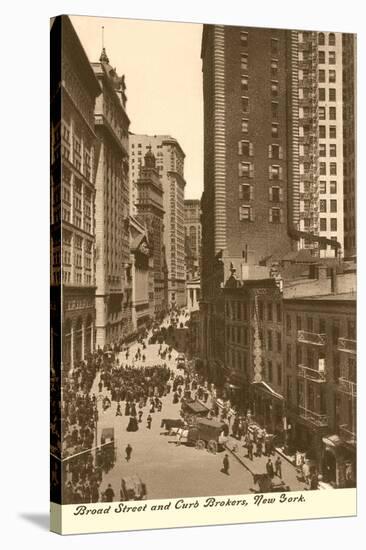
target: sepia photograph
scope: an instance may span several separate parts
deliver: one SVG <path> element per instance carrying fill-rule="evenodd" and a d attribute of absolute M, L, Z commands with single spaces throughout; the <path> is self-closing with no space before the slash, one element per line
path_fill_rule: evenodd
<path fill-rule="evenodd" d="M 138 501 L 265 494 L 348 489 L 357 487 L 356 182 L 356 35 L 351 33 L 62 15 L 51 20 L 50 123 L 51 402 L 50 419 L 51 502 L 64 505 Z"/>

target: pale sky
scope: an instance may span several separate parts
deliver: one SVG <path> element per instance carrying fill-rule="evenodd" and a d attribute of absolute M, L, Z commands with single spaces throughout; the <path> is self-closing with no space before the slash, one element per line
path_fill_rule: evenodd
<path fill-rule="evenodd" d="M 202 26 L 198 24 L 147 21 L 79 16 L 71 16 L 71 20 L 90 61 L 99 61 L 102 45 L 102 26 L 104 26 L 104 43 L 111 65 L 116 68 L 118 75 L 125 74 L 127 89 L 127 112 L 131 122 L 130 131 L 135 133 L 152 134 L 169 134 L 178 140 L 186 155 L 185 162 L 185 177 L 187 184 L 185 190 L 185 198 L 201 198 L 203 187 L 203 108 L 201 58 L 200 59 Z"/>

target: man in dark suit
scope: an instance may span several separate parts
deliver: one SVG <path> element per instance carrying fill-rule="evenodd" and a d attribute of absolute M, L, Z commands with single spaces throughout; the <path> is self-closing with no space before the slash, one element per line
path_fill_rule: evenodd
<path fill-rule="evenodd" d="M 223 461 L 223 470 L 222 470 L 226 475 L 230 475 L 229 472 L 229 468 L 230 466 L 229 461 L 228 454 L 225 454 Z"/>
<path fill-rule="evenodd" d="M 273 464 L 270 457 L 268 460 L 266 466 L 267 473 L 271 479 L 274 477 L 274 469 Z"/>

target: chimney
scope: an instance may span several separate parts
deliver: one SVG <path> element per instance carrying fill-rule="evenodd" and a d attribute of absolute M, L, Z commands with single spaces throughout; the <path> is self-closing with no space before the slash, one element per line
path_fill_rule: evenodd
<path fill-rule="evenodd" d="M 333 294 L 337 294 L 338 292 L 338 283 L 337 278 L 336 267 L 332 267 L 334 268 L 331 268 L 331 293 Z"/>

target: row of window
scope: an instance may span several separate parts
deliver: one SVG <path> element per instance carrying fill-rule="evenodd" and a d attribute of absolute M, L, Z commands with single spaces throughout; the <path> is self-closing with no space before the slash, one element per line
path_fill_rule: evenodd
<path fill-rule="evenodd" d="M 324 143 L 320 143 L 319 146 L 319 156 L 323 157 L 327 156 L 327 145 Z M 337 155 L 337 148 L 336 144 L 329 144 L 328 148 L 329 150 L 329 156 L 332 157 L 336 157 Z"/>
<path fill-rule="evenodd" d="M 305 119 L 312 118 L 313 116 L 311 109 L 308 107 L 303 107 L 299 109 L 299 115 L 300 119 Z M 319 106 L 318 109 L 318 116 L 319 120 L 326 120 L 327 116 L 327 110 L 325 106 Z M 336 107 L 329 107 L 328 110 L 328 119 L 331 120 L 336 120 L 337 118 L 337 112 Z"/>
<path fill-rule="evenodd" d="M 337 118 L 337 112 L 336 107 L 329 107 L 328 110 L 328 119 L 331 120 L 336 120 Z M 319 120 L 325 120 L 326 118 L 327 111 L 325 106 L 319 106 L 318 112 Z"/>
<path fill-rule="evenodd" d="M 274 97 L 278 97 L 279 93 L 279 84 L 278 80 L 271 80 L 271 96 Z M 248 75 L 241 75 L 241 88 L 242 92 L 247 92 L 249 89 L 249 79 Z M 276 68 L 277 66 L 277 61 L 276 63 Z"/>
<path fill-rule="evenodd" d="M 321 194 L 325 194 L 328 192 L 327 187 L 327 182 L 322 180 L 320 181 L 319 182 L 319 191 Z M 337 192 L 337 181 L 330 181 L 329 184 L 329 193 L 332 194 L 336 194 Z"/>
<path fill-rule="evenodd" d="M 332 213 L 336 213 L 337 211 L 337 201 L 336 199 L 332 199 L 328 201 L 325 199 L 321 199 L 319 202 L 319 208 L 320 212 L 324 213 L 328 211 Z M 329 203 L 329 210 L 327 210 L 327 203 Z"/>
<path fill-rule="evenodd" d="M 243 200 L 246 204 L 254 199 L 254 186 L 250 184 L 239 184 L 239 199 Z M 283 202 L 284 198 L 284 194 L 282 188 L 278 186 L 271 186 L 268 191 L 269 193 L 269 201 L 276 203 Z"/>
<path fill-rule="evenodd" d="M 329 165 L 329 174 L 332 175 L 337 175 L 337 163 L 335 162 L 330 162 Z M 327 163 L 325 162 L 320 162 L 319 165 L 319 171 L 320 175 L 327 175 Z M 304 164 L 304 170 L 305 168 L 305 162 Z"/>
<path fill-rule="evenodd" d="M 248 328 L 244 326 L 226 326 L 226 338 L 228 343 L 238 344 L 241 345 L 246 346 L 249 344 L 248 333 Z"/>
<path fill-rule="evenodd" d="M 328 91 L 328 100 L 332 102 L 336 101 L 336 89 L 334 88 L 329 88 Z M 321 87 L 321 88 L 318 89 L 318 97 L 320 101 L 326 101 L 326 88 Z"/>
<path fill-rule="evenodd" d="M 238 165 L 238 173 L 239 177 L 250 178 L 254 178 L 254 167 L 253 163 L 248 162 L 244 161 L 240 161 Z M 270 165 L 268 168 L 268 179 L 277 181 L 283 179 L 283 168 L 278 165 Z"/>
<path fill-rule="evenodd" d="M 322 32 L 318 34 L 318 44 L 322 46 L 326 45 L 326 41 L 325 37 L 326 37 L 325 33 Z M 335 46 L 336 44 L 336 37 L 334 33 L 329 33 L 328 38 L 328 45 L 331 46 Z"/>
<path fill-rule="evenodd" d="M 247 357 L 247 353 L 242 351 L 243 350 L 236 350 L 229 348 L 226 353 L 227 353 L 227 361 L 230 366 L 235 369 L 240 369 L 244 372 L 248 371 L 247 370 L 248 361 Z"/>
<path fill-rule="evenodd" d="M 336 64 L 336 53 L 334 50 L 328 52 L 328 64 Z M 322 50 L 321 49 L 318 53 L 318 60 L 319 64 L 325 64 L 326 62 L 326 52 Z"/>
<path fill-rule="evenodd" d="M 336 81 L 336 70 L 334 69 L 329 69 L 328 72 L 328 82 L 331 83 L 335 83 Z M 326 70 L 324 69 L 319 69 L 318 72 L 318 79 L 319 83 L 325 83 L 326 81 Z M 304 73 L 304 77 L 305 79 L 305 75 Z"/>
<path fill-rule="evenodd" d="M 298 315 L 296 317 L 296 331 L 305 330 L 309 332 L 316 332 L 320 334 L 326 334 L 326 320 L 322 318 L 315 319 L 308 315 L 305 320 L 302 316 Z M 355 341 L 356 337 L 356 320 L 351 318 L 347 320 L 346 330 L 344 336 Z M 336 319 L 332 320 L 331 330 L 332 338 L 331 340 L 334 345 L 338 344 L 338 340 L 341 335 L 340 328 L 340 320 Z M 286 331 L 287 335 L 291 335 L 292 325 L 292 318 L 290 314 L 286 314 Z"/>
<path fill-rule="evenodd" d="M 82 273 L 78 272 L 74 274 L 74 284 L 82 284 L 91 285 L 92 283 L 92 276 L 89 274 L 85 274 L 84 277 L 84 284 L 83 282 L 83 278 Z M 62 275 L 63 283 L 70 283 L 71 281 L 71 272 L 65 269 L 62 270 Z"/>
<path fill-rule="evenodd" d="M 284 209 L 277 207 L 273 207 L 268 209 L 268 222 L 276 224 L 284 223 Z M 240 221 L 244 221 L 255 222 L 255 213 L 253 207 L 246 205 L 241 205 L 239 208 L 239 217 Z"/>
<path fill-rule="evenodd" d="M 269 383 L 273 383 L 274 382 L 273 375 L 273 364 L 271 360 L 267 361 L 266 371 L 266 377 Z M 276 366 L 277 378 L 277 383 L 280 387 L 282 384 L 282 364 L 277 362 Z"/>
<path fill-rule="evenodd" d="M 270 330 L 268 330 L 267 333 L 266 343 L 266 347 L 268 351 L 276 351 L 279 353 L 283 352 L 282 351 L 282 337 L 281 332 L 274 332 L 274 333 Z M 275 333 L 275 338 L 274 336 Z"/>
<path fill-rule="evenodd" d="M 249 131 L 249 121 L 247 118 L 243 117 L 241 121 L 241 132 L 246 135 Z M 275 122 L 272 122 L 271 131 L 271 135 L 274 139 L 279 137 L 279 124 Z"/>
<path fill-rule="evenodd" d="M 259 300 L 257 304 L 258 308 L 258 317 L 261 322 L 265 320 L 272 322 L 276 320 L 276 322 L 281 324 L 282 320 L 282 308 L 280 303 L 275 304 L 275 305 L 271 302 L 265 303 Z M 276 319 L 275 318 L 275 312 L 276 314 Z"/>
<path fill-rule="evenodd" d="M 250 111 L 250 108 L 249 97 L 245 96 L 241 96 L 241 109 L 243 113 L 243 114 L 248 115 Z M 271 115 L 272 119 L 277 120 L 279 115 L 279 103 L 276 101 L 272 101 L 271 104 Z M 310 112 L 310 109 L 309 111 L 306 116 L 309 116 Z M 243 126 L 243 121 L 242 123 L 242 128 Z M 242 119 L 245 120 L 247 119 Z"/>
<path fill-rule="evenodd" d="M 337 137 L 337 130 L 336 126 L 332 125 L 328 127 L 328 132 L 329 136 L 328 137 L 331 139 L 336 139 Z M 319 138 L 324 139 L 327 137 L 326 133 L 327 129 L 327 126 L 323 125 L 320 125 L 319 128 Z"/>
<path fill-rule="evenodd" d="M 226 326 L 226 334 L 227 342 L 247 346 L 249 342 L 248 339 L 248 331 L 247 327 L 243 326 Z M 265 343 L 267 351 L 276 351 L 280 354 L 282 351 L 282 337 L 281 332 L 275 332 L 269 329 L 266 334 L 266 343 Z M 260 338 L 263 339 L 263 333 Z"/>
<path fill-rule="evenodd" d="M 92 177 L 92 168 L 91 155 L 85 148 L 83 154 L 83 165 L 82 163 L 82 159 L 81 155 L 78 151 L 78 149 L 73 148 L 73 157 L 72 162 L 70 156 L 70 150 L 66 146 L 62 145 L 62 158 L 69 161 L 73 163 L 74 167 L 80 172 L 83 173 L 86 178 L 90 181 Z M 57 160 L 56 155 L 55 155 L 53 160 Z M 78 147 L 80 147 L 80 143 L 77 143 Z"/>
<path fill-rule="evenodd" d="M 248 32 L 241 29 L 240 34 L 240 43 L 241 47 L 247 48 L 248 46 Z M 279 51 L 279 39 L 275 38 L 271 38 L 271 54 L 274 55 L 278 55 Z"/>
<path fill-rule="evenodd" d="M 325 370 L 325 356 L 323 352 L 318 352 L 310 346 L 302 347 L 301 344 L 296 344 L 296 364 L 301 365 L 305 363 L 306 367 L 313 369 L 318 371 L 322 369 Z M 291 366 L 291 349 L 288 345 L 286 352 L 287 352 L 287 364 Z M 335 366 L 333 362 L 333 367 Z"/>
<path fill-rule="evenodd" d="M 235 321 L 247 320 L 248 318 L 248 312 L 247 303 L 237 302 L 226 302 L 226 318 Z"/>
<path fill-rule="evenodd" d="M 327 231 L 328 229 L 327 225 L 328 221 L 327 218 L 320 218 L 320 227 L 319 225 L 320 231 Z M 330 231 L 337 231 L 337 218 L 331 218 L 330 221 Z"/>
<path fill-rule="evenodd" d="M 141 142 L 140 144 L 139 142 L 137 145 L 138 148 L 141 148 L 142 146 Z M 135 148 L 135 144 L 133 142 L 131 145 L 132 148 Z M 157 148 L 160 149 L 162 148 L 162 145 L 157 145 Z"/>

